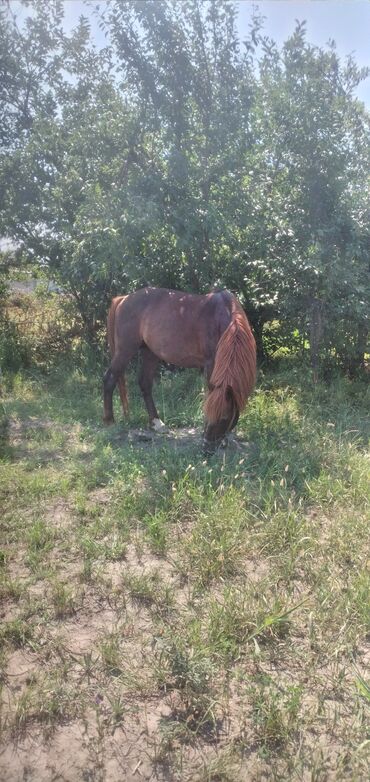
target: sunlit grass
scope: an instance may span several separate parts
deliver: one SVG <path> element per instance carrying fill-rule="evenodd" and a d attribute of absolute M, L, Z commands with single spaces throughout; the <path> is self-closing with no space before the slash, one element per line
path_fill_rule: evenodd
<path fill-rule="evenodd" d="M 130 415 L 124 420 L 116 399 L 116 424 L 108 430 L 101 425 L 101 367 L 91 363 L 74 368 L 65 364 L 46 375 L 17 375 L 3 404 L 9 424 L 0 472 L 1 514 L 0 593 L 8 614 L 0 633 L 0 675 L 5 679 L 8 659 L 23 652 L 35 656 L 36 673 L 23 693 L 11 690 L 12 707 L 7 717 L 10 731 L 25 730 L 35 723 L 49 729 L 71 718 L 84 719 L 91 702 L 104 716 L 100 731 L 122 730 L 133 703 L 150 708 L 150 698 L 162 699 L 170 713 L 150 747 L 154 763 L 168 763 L 172 773 L 189 745 L 201 753 L 217 745 L 217 758 L 197 767 L 198 779 L 239 779 L 248 746 L 255 746 L 257 768 L 273 761 L 277 779 L 295 779 L 305 767 L 314 768 L 318 780 L 330 761 L 339 779 L 365 779 L 365 753 L 366 732 L 366 676 L 361 663 L 370 636 L 369 525 L 368 389 L 363 383 L 337 379 L 330 385 L 308 386 L 305 373 L 298 366 L 263 376 L 237 428 L 242 449 L 230 447 L 205 460 L 198 435 L 202 425 L 202 383 L 198 373 L 164 373 L 154 390 L 162 418 L 174 429 L 199 427 L 182 445 L 161 437 L 144 441 L 127 433 L 146 427 L 146 414 L 133 371 L 129 376 Z M 343 777 L 341 760 L 335 765 L 329 750 L 316 757 L 313 734 L 329 747 L 332 735 L 344 748 L 348 772 Z M 73 645 L 80 626 L 88 639 L 81 651 Z M 335 716 L 325 708 L 330 694 Z"/>

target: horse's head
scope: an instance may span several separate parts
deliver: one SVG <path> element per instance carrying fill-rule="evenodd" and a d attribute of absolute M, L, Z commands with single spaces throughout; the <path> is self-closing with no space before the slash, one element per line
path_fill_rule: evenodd
<path fill-rule="evenodd" d="M 230 388 L 227 394 L 227 403 L 223 417 L 216 421 L 207 421 L 205 426 L 203 446 L 204 450 L 207 455 L 214 453 L 216 449 L 220 446 L 222 441 L 226 434 L 232 430 L 236 426 L 239 416 L 239 411 Z"/>

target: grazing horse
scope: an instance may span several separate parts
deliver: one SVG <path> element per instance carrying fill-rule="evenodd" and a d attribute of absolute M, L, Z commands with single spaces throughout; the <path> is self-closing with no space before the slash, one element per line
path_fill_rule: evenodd
<path fill-rule="evenodd" d="M 152 389 L 155 373 L 160 360 L 180 367 L 198 368 L 204 371 L 208 388 L 208 392 L 204 407 L 206 422 L 204 437 L 206 450 L 212 451 L 236 424 L 240 413 L 253 389 L 256 376 L 256 350 L 255 341 L 247 318 L 237 299 L 227 290 L 200 295 L 165 289 L 146 287 L 128 295 L 113 298 L 108 315 L 108 342 L 112 359 L 109 367 L 104 376 L 104 422 L 108 424 L 113 422 L 112 396 L 114 388 L 118 384 L 123 410 L 127 413 L 128 405 L 124 372 L 131 358 L 140 351 L 142 359 L 138 381 L 148 412 L 150 426 L 159 432 L 165 425 L 160 420 L 152 396 Z"/>

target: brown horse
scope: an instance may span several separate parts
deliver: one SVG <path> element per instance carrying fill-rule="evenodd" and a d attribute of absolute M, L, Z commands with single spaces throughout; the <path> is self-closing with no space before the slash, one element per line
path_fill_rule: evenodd
<path fill-rule="evenodd" d="M 127 413 L 128 405 L 124 372 L 131 358 L 140 350 L 142 358 L 138 381 L 148 412 L 150 426 L 159 431 L 164 425 L 160 420 L 152 396 L 153 381 L 159 362 L 163 361 L 177 366 L 198 368 L 204 371 L 208 387 L 208 393 L 205 403 L 206 426 L 204 435 L 206 449 L 211 450 L 220 443 L 224 435 L 236 425 L 239 415 L 252 391 L 256 376 L 256 350 L 255 341 L 247 318 L 237 299 L 226 290 L 205 295 L 195 295 L 178 291 L 148 287 L 125 296 L 114 298 L 108 314 L 108 341 L 112 359 L 110 366 L 104 376 L 104 423 L 113 423 L 112 393 L 118 383 L 123 410 Z"/>

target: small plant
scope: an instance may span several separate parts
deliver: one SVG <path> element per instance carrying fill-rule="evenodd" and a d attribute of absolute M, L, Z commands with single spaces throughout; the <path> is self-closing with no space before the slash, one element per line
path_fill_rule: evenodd
<path fill-rule="evenodd" d="M 355 681 L 356 683 L 357 690 L 359 694 L 370 707 L 370 682 L 365 680 L 363 676 L 358 672 L 357 672 Z"/>
<path fill-rule="evenodd" d="M 163 584 L 158 571 L 154 570 L 152 573 L 134 574 L 128 574 L 124 576 L 123 581 L 124 586 L 128 588 L 132 597 L 139 602 L 151 607 L 159 611 L 169 610 L 173 604 L 173 595 L 171 587 Z"/>
<path fill-rule="evenodd" d="M 267 678 L 262 678 L 258 685 L 251 688 L 250 694 L 253 710 L 253 716 L 257 737 L 261 744 L 268 748 L 273 749 L 285 744 L 291 739 L 297 730 L 297 723 L 302 691 L 300 687 L 292 686 L 284 690 L 275 686 L 273 682 Z"/>
<path fill-rule="evenodd" d="M 114 562 L 123 560 L 125 558 L 127 550 L 127 542 L 116 535 L 114 535 L 111 542 L 107 543 L 104 549 L 104 553 L 106 558 Z"/>
<path fill-rule="evenodd" d="M 8 445 L 9 439 L 9 419 L 6 413 L 4 404 L 0 400 L 0 457 L 6 456 L 7 452 Z M 0 396 L 2 392 L 1 389 L 1 369 L 0 372 Z"/>
<path fill-rule="evenodd" d="M 3 599 L 9 598 L 18 601 L 23 593 L 25 589 L 24 584 L 19 580 L 15 579 L 11 579 L 6 573 L 2 573 L 0 569 L 0 599 L 5 600 Z"/>
<path fill-rule="evenodd" d="M 90 583 L 92 579 L 93 571 L 93 560 L 89 554 L 84 554 L 83 559 L 83 563 L 82 570 L 80 574 L 80 580 L 83 582 Z"/>
<path fill-rule="evenodd" d="M 75 598 L 70 588 L 65 584 L 57 580 L 52 583 L 51 597 L 54 608 L 56 619 L 63 619 L 74 614 L 75 610 Z"/>
<path fill-rule="evenodd" d="M 110 717 L 112 724 L 112 728 L 113 732 L 122 722 L 126 713 L 126 707 L 123 698 L 119 695 L 114 695 L 108 699 L 111 711 Z"/>
<path fill-rule="evenodd" d="M 0 648 L 5 645 L 10 645 L 16 648 L 21 648 L 31 641 L 33 636 L 33 627 L 27 622 L 21 619 L 15 619 L 3 623 L 0 627 Z"/>
<path fill-rule="evenodd" d="M 121 642 L 121 635 L 119 631 L 115 630 L 105 635 L 101 640 L 99 644 L 99 648 L 103 664 L 109 674 L 113 676 L 119 676 L 122 669 L 122 664 L 120 644 Z"/>
<path fill-rule="evenodd" d="M 203 760 L 204 764 L 202 768 L 194 778 L 194 782 L 240 782 L 240 772 L 241 764 L 233 754 L 232 748 L 220 752 L 216 757 L 210 760 Z"/>
<path fill-rule="evenodd" d="M 210 659 L 201 649 L 197 650 L 193 647 L 189 648 L 180 638 L 176 637 L 172 640 L 161 640 L 157 642 L 158 672 L 162 687 L 177 690 L 180 698 L 180 705 L 175 717 L 185 723 L 187 729 L 193 733 L 206 732 L 214 729 L 216 722 L 216 709 L 217 703 L 213 696 L 212 680 L 214 673 L 214 667 Z"/>
<path fill-rule="evenodd" d="M 161 509 L 152 514 L 147 515 L 143 520 L 143 523 L 149 540 L 149 544 L 153 552 L 159 555 L 165 555 L 167 543 L 168 511 Z"/>
<path fill-rule="evenodd" d="M 70 655 L 75 664 L 82 668 L 82 676 L 86 678 L 89 685 L 93 677 L 94 679 L 96 672 L 100 659 L 98 655 L 94 655 L 93 652 L 89 651 L 77 656 L 73 654 Z"/>
<path fill-rule="evenodd" d="M 250 586 L 244 589 L 231 587 L 226 588 L 221 599 L 211 600 L 209 607 L 208 634 L 210 646 L 218 654 L 235 657 L 240 653 L 241 648 L 247 644 L 273 644 L 278 639 L 282 639 L 290 632 L 292 616 L 306 601 L 302 601 L 289 609 L 283 608 L 281 598 L 270 594 L 271 605 L 266 597 L 267 587 L 266 581 L 252 587 Z"/>
<path fill-rule="evenodd" d="M 17 702 L 14 717 L 14 727 L 18 729 L 23 729 L 31 722 L 36 722 L 44 724 L 46 726 L 53 726 L 59 723 L 68 716 L 72 716 L 78 709 L 77 701 L 71 697 L 70 689 L 58 671 L 53 675 L 47 675 L 41 678 L 33 678 L 30 682 L 28 687 L 21 695 Z"/>
<path fill-rule="evenodd" d="M 27 563 L 32 570 L 35 571 L 40 567 L 44 566 L 46 554 L 51 550 L 54 536 L 53 530 L 41 519 L 37 519 L 29 528 L 27 537 L 28 539 L 28 548 Z"/>
<path fill-rule="evenodd" d="M 244 531 L 246 520 L 243 498 L 232 487 L 224 493 L 214 496 L 212 491 L 212 500 L 207 508 L 199 510 L 197 517 L 190 535 L 185 538 L 183 543 L 179 565 L 183 569 L 186 562 L 186 572 L 192 575 L 202 588 L 214 579 L 227 577 L 237 573 L 241 565 L 242 557 L 245 552 L 245 544 Z"/>

